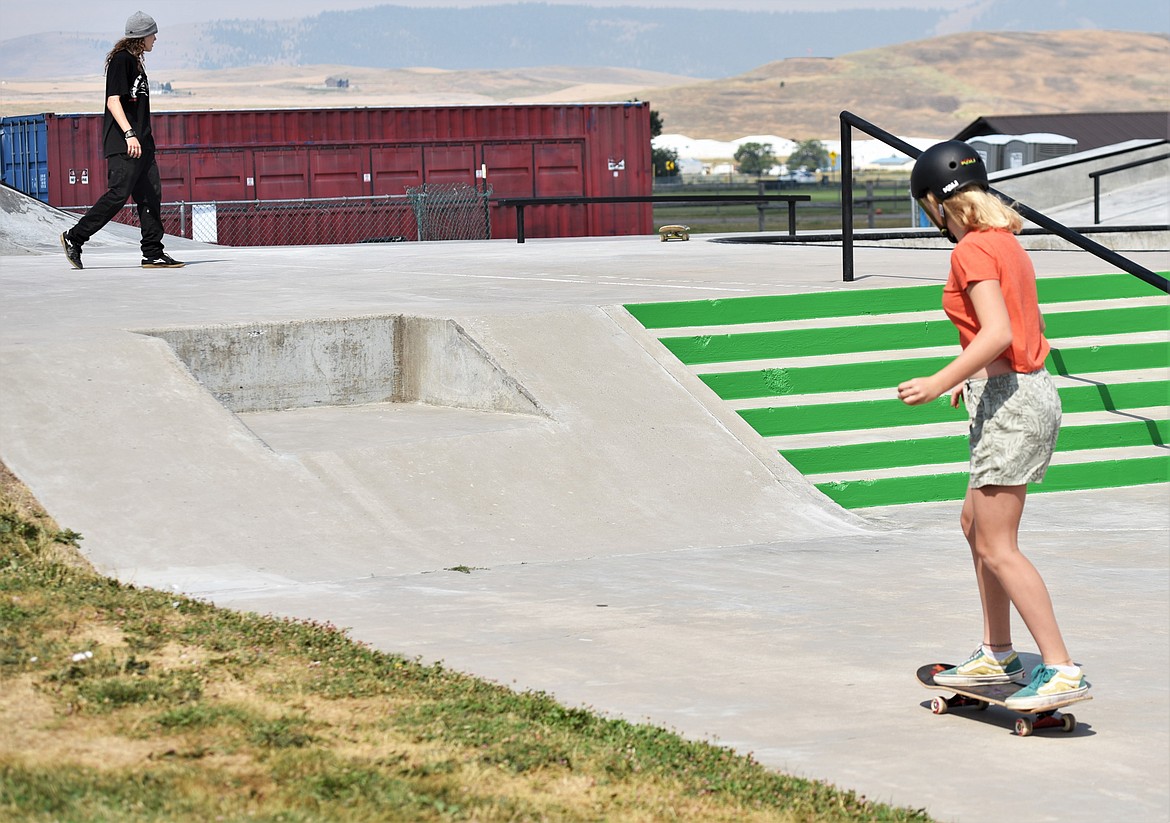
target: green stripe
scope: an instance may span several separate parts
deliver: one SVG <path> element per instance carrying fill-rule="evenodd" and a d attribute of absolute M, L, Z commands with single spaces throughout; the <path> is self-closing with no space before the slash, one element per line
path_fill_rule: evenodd
<path fill-rule="evenodd" d="M 845 509 L 927 502 L 935 502 L 962 499 L 966 493 L 968 473 L 947 474 L 837 482 L 833 481 L 816 484 L 817 488 Z"/>
<path fill-rule="evenodd" d="M 957 345 L 957 335 L 952 324 L 944 318 L 916 323 L 877 324 L 854 327 L 820 328 L 732 334 L 663 338 L 661 342 L 685 364 L 697 364 L 773 358 L 836 354 L 953 345 Z"/>
<path fill-rule="evenodd" d="M 910 323 L 892 323 L 855 326 L 660 338 L 662 344 L 684 363 L 689 365 L 746 360 L 920 348 L 957 344 L 957 335 L 950 321 L 943 318 Z M 1113 309 L 1055 313 L 1046 316 L 1048 339 L 1165 330 L 1170 327 L 1170 308 L 1161 306 L 1139 306 Z"/>
<path fill-rule="evenodd" d="M 948 356 L 806 367 L 793 367 L 698 375 L 721 399 L 728 400 L 836 392 L 846 388 L 857 391 L 892 387 L 913 376 L 934 374 L 954 359 Z M 1053 350 L 1045 365 L 1051 373 L 1064 375 L 1096 372 L 1164 368 L 1170 367 L 1170 343 L 1157 342 Z"/>
<path fill-rule="evenodd" d="M 1062 428 L 1056 446 L 1056 451 L 1069 451 L 1151 445 L 1166 446 L 1170 439 L 1170 420 L 1137 420 L 1132 422 L 1091 424 L 1079 426 L 1070 426 Z"/>
<path fill-rule="evenodd" d="M 959 421 L 967 418 L 964 410 L 951 408 L 947 394 L 930 403 L 920 406 L 909 406 L 896 399 L 817 404 L 739 410 L 739 415 L 764 437 L 864 429 L 887 428 Z M 1170 397 L 1170 380 L 1105 385 L 1074 386 L 1058 389 L 1064 413 L 1142 408 L 1165 405 Z"/>
<path fill-rule="evenodd" d="M 913 376 L 933 374 L 955 359 L 949 356 L 862 363 L 837 364 L 824 366 L 779 368 L 712 374 L 700 374 L 699 378 L 721 398 L 727 400 L 837 392 L 846 389 L 856 391 L 892 387 Z"/>
<path fill-rule="evenodd" d="M 1119 344 L 1066 349 L 1053 348 L 1046 362 L 1046 366 L 1052 374 L 1069 375 L 1097 372 L 1170 368 L 1170 341 L 1159 342 Z"/>
<path fill-rule="evenodd" d="M 968 436 L 964 434 L 940 437 L 852 444 L 799 449 L 782 450 L 783 457 L 801 473 L 811 475 L 886 469 L 910 466 L 962 462 L 968 459 Z"/>
<path fill-rule="evenodd" d="M 1046 278 L 1037 278 L 1037 292 L 1040 303 L 1055 303 L 1165 296 L 1160 289 L 1130 274 L 1115 273 L 1099 275 Z"/>
<path fill-rule="evenodd" d="M 1170 380 L 1065 387 L 1059 390 L 1063 411 L 1067 413 L 1110 411 L 1163 406 L 1170 402 Z"/>
<path fill-rule="evenodd" d="M 823 292 L 819 293 L 779 295 L 626 305 L 626 309 L 648 329 L 710 325 L 727 325 L 937 310 L 941 304 L 941 286 L 910 287 Z"/>
<path fill-rule="evenodd" d="M 924 502 L 932 502 L 962 499 L 966 493 L 968 475 L 964 472 L 934 475 L 841 482 L 817 483 L 817 488 L 846 509 Z M 1029 493 L 1038 493 L 1145 485 L 1170 481 L 1170 457 L 1149 457 L 1066 465 L 1050 466 L 1043 484 L 1029 484 Z"/>
<path fill-rule="evenodd" d="M 630 304 L 624 307 L 648 329 L 696 326 L 716 326 L 850 316 L 860 316 L 936 310 L 940 308 L 942 286 L 932 285 L 880 289 L 833 291 L 809 294 L 776 295 L 689 301 Z M 1129 274 L 1105 274 L 1100 275 L 1040 278 L 1036 281 L 1040 303 L 1071 302 L 1157 296 L 1164 294 L 1153 286 Z"/>
<path fill-rule="evenodd" d="M 1170 305 L 1160 305 L 1083 311 L 1050 313 L 1045 315 L 1046 328 L 1045 335 L 1051 340 L 1067 337 L 1078 337 L 1088 335 L 1134 333 L 1153 331 L 1164 331 L 1170 329 Z"/>
<path fill-rule="evenodd" d="M 960 435 L 782 450 L 783 457 L 801 473 L 810 475 L 898 468 L 912 466 L 962 462 L 968 460 L 968 436 Z M 1165 446 L 1170 440 L 1170 420 L 1149 420 L 1062 427 L 1056 446 L 1058 452 L 1154 445 Z"/>

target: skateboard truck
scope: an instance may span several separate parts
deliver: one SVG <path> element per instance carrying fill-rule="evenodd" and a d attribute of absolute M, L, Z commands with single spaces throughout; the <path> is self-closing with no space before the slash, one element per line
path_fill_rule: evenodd
<path fill-rule="evenodd" d="M 1046 729 L 1059 729 L 1068 734 L 1077 728 L 1077 719 L 1072 713 L 1058 713 L 1059 709 L 1077 702 L 1092 699 L 1091 695 L 1080 694 L 1055 705 L 1038 709 L 1017 709 L 1007 706 L 1006 699 L 1021 687 L 1016 683 L 979 686 L 963 686 L 934 683 L 934 675 L 953 666 L 950 664 L 931 664 L 917 669 L 916 678 L 920 684 L 928 689 L 952 693 L 951 697 L 935 696 L 930 703 L 931 712 L 937 715 L 945 714 L 952 709 L 967 708 L 982 711 L 993 705 L 1003 707 L 1019 715 L 1014 722 L 1015 733 L 1022 737 L 1031 736 L 1034 731 Z"/>
<path fill-rule="evenodd" d="M 1074 714 L 1068 713 L 1058 713 L 1056 709 L 1037 711 L 1034 717 L 1024 716 L 1018 717 L 1014 724 L 1015 733 L 1020 737 L 1030 736 L 1034 731 L 1051 728 L 1058 728 L 1067 733 L 1073 731 L 1078 724 Z M 977 711 L 986 710 L 991 703 L 961 694 L 956 694 L 949 698 L 937 696 L 931 700 L 931 712 L 937 715 L 945 714 L 953 708 L 971 708 Z M 943 685 L 935 688 L 944 689 Z"/>

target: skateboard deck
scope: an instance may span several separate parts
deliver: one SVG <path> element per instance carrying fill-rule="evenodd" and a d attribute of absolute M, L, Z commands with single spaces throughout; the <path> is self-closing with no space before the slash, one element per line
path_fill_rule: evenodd
<path fill-rule="evenodd" d="M 682 240 L 684 241 L 689 240 L 689 226 L 681 225 L 665 225 L 659 228 L 659 233 L 663 242 L 673 239 Z"/>
<path fill-rule="evenodd" d="M 916 672 L 917 681 L 923 686 L 934 691 L 950 692 L 953 696 L 949 698 L 937 696 L 931 701 L 931 709 L 934 714 L 944 714 L 954 708 L 972 708 L 980 711 L 991 705 L 1003 707 L 1019 715 L 1013 728 L 1019 736 L 1030 736 L 1035 730 L 1047 728 L 1059 728 L 1065 732 L 1072 732 L 1078 723 L 1072 713 L 1059 713 L 1058 710 L 1075 703 L 1092 699 L 1091 694 L 1082 694 L 1043 708 L 1035 709 L 1019 709 L 1006 707 L 1006 700 L 1023 686 L 1018 683 L 1010 683 L 981 686 L 960 686 L 935 684 L 934 674 L 952 667 L 957 664 L 936 663 L 922 666 Z"/>

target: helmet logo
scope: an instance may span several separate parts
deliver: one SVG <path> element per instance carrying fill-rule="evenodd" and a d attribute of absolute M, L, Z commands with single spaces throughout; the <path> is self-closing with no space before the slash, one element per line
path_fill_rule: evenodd
<path fill-rule="evenodd" d="M 968 158 L 960 159 L 960 166 L 964 166 L 971 165 L 977 162 L 977 158 L 972 157 Z"/>
<path fill-rule="evenodd" d="M 953 180 L 942 187 L 942 191 L 944 194 L 949 193 L 959 186 L 960 184 L 958 180 Z"/>

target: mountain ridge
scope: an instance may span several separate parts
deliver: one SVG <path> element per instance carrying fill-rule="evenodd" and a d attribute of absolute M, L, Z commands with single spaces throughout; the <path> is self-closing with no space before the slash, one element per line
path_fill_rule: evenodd
<path fill-rule="evenodd" d="M 1165 111 L 1170 97 L 1170 36 L 1080 29 L 1061 32 L 967 32 L 826 58 L 797 57 L 769 62 L 737 75 L 711 80 L 631 68 L 552 66 L 479 70 L 420 68 L 379 69 L 331 64 L 295 67 L 272 65 L 208 71 L 158 69 L 151 54 L 149 69 L 153 82 L 171 84 L 174 94 L 155 93 L 151 107 L 157 111 L 198 109 L 464 105 L 512 103 L 561 103 L 644 100 L 661 115 L 667 132 L 726 141 L 752 134 L 776 134 L 792 139 L 833 139 L 839 132 L 839 111 L 848 110 L 895 134 L 943 137 L 953 135 L 979 116 L 1086 111 Z M 92 68 L 84 75 L 65 79 L 7 80 L 0 112 L 5 115 L 99 110 L 104 81 Z M 345 86 L 326 84 L 327 77 L 345 78 Z"/>
<path fill-rule="evenodd" d="M 1105 29 L 1165 34 L 1170 17 L 1158 20 L 1135 3 L 1064 0 L 1057 4 L 1026 4 L 1011 0 L 967 0 L 962 5 L 923 10 L 900 7 L 869 10 L 756 11 L 545 4 L 520 1 L 501 5 L 421 8 L 386 4 L 283 20 L 219 20 L 170 26 L 160 14 L 160 45 L 151 62 L 156 70 L 214 70 L 256 65 L 304 65 L 341 63 L 361 67 L 435 66 L 447 69 L 496 69 L 547 65 L 606 66 L 645 69 L 700 78 L 727 77 L 779 59 L 815 56 L 830 57 L 965 31 L 1027 31 Z M 112 43 L 109 34 L 53 31 L 0 40 L 0 78 L 66 77 L 94 72 Z"/>

